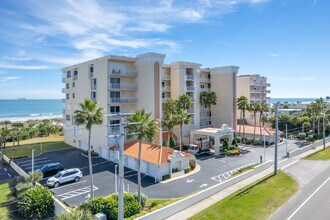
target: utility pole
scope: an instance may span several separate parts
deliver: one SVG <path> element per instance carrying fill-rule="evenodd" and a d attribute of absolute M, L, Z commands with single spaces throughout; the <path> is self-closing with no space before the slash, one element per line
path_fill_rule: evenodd
<path fill-rule="evenodd" d="M 33 175 L 34 172 L 34 153 L 35 149 L 32 149 L 32 170 L 31 171 Z"/>
<path fill-rule="evenodd" d="M 117 186 L 118 182 L 117 177 L 117 170 L 118 164 L 116 164 L 115 167 L 115 193 L 118 193 L 118 187 Z"/>
<path fill-rule="evenodd" d="M 286 158 L 288 154 L 288 147 L 287 138 L 288 140 L 287 133 L 287 124 L 285 124 L 286 132 Z"/>
<path fill-rule="evenodd" d="M 325 150 L 326 149 L 325 140 L 325 111 L 323 114 L 323 149 Z"/>
<path fill-rule="evenodd" d="M 278 152 L 278 103 L 276 103 L 276 110 L 275 115 L 276 113 L 276 119 L 275 134 L 275 151 L 274 166 L 274 175 L 277 175 L 277 167 L 278 163 L 277 165 L 278 155 L 277 156 Z"/>
<path fill-rule="evenodd" d="M 265 143 L 265 133 L 263 137 L 264 141 L 263 140 L 264 144 L 264 162 L 266 161 L 266 157 L 265 156 L 266 156 Z"/>

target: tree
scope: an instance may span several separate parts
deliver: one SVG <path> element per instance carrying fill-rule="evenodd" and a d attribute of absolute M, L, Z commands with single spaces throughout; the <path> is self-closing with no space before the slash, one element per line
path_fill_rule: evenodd
<path fill-rule="evenodd" d="M 206 101 L 205 99 L 206 103 L 205 104 L 207 105 L 210 111 L 211 111 L 211 107 L 212 105 L 216 105 L 217 103 L 217 96 L 215 92 L 213 91 L 209 91 L 211 92 L 207 92 L 206 95 Z"/>
<path fill-rule="evenodd" d="M 135 113 L 125 120 L 129 123 L 133 123 L 127 126 L 128 133 L 139 132 L 139 134 L 135 135 L 136 139 L 139 141 L 138 160 L 138 200 L 141 205 L 141 151 L 142 141 L 146 141 L 150 143 L 154 141 L 155 141 L 156 135 L 159 131 L 158 124 L 157 120 L 153 119 L 151 119 L 151 113 L 146 113 L 144 109 L 143 109 L 133 112 Z M 138 124 L 134 123 L 134 125 L 133 122 L 139 122 Z M 132 136 L 128 136 L 128 138 L 134 137 Z"/>
<path fill-rule="evenodd" d="M 171 98 L 165 103 L 164 110 L 164 115 L 162 123 L 162 127 L 163 127 L 167 128 L 168 132 L 168 139 L 167 143 L 169 147 L 170 140 L 171 135 L 172 136 L 173 129 L 177 124 L 176 120 L 176 116 L 178 108 L 178 101 L 172 98 Z"/>
<path fill-rule="evenodd" d="M 177 101 L 177 106 L 179 109 L 183 109 L 185 110 L 190 109 L 192 105 L 191 98 L 189 95 L 185 94 L 184 94 L 180 96 L 178 102 Z"/>
<path fill-rule="evenodd" d="M 182 149 L 182 128 L 184 124 L 190 124 L 191 122 L 191 118 L 189 114 L 182 109 L 180 109 L 179 111 L 178 109 L 178 114 L 176 116 L 176 121 L 179 125 L 180 129 L 180 152 Z"/>
<path fill-rule="evenodd" d="M 255 140 L 256 132 L 256 123 L 257 113 L 258 113 L 260 108 L 260 104 L 257 102 L 253 102 L 255 103 L 251 103 L 249 106 L 249 109 L 248 110 L 253 113 L 254 123 L 254 131 L 253 140 Z"/>
<path fill-rule="evenodd" d="M 17 144 L 19 147 L 20 143 L 19 145 L 20 137 L 20 128 L 22 128 L 24 126 L 23 123 L 20 122 L 16 122 L 12 124 L 12 127 L 15 128 L 16 138 Z"/>
<path fill-rule="evenodd" d="M 237 104 L 238 108 L 241 112 L 240 121 L 242 122 L 242 119 L 243 121 L 243 138 L 245 138 L 245 112 L 248 108 L 248 100 L 246 96 L 240 96 L 237 100 Z M 241 124 L 240 122 L 239 133 L 239 137 L 240 135 L 241 129 L 241 125 L 242 123 Z"/>
<path fill-rule="evenodd" d="M 63 213 L 65 212 L 56 215 L 53 219 L 54 220 L 93 220 L 94 218 L 92 214 L 91 214 L 89 210 L 83 209 L 76 209 L 69 213 Z"/>
<path fill-rule="evenodd" d="M 93 198 L 94 197 L 93 182 L 92 159 L 91 161 L 91 136 L 92 126 L 95 125 L 101 125 L 103 122 L 103 114 L 104 110 L 103 108 L 99 108 L 97 103 L 92 101 L 88 99 L 85 99 L 84 102 L 79 104 L 81 110 L 77 110 L 74 112 L 74 116 L 75 124 L 80 125 L 85 125 L 85 127 L 88 131 L 88 152 L 89 170 L 91 181 L 91 198 Z"/>
<path fill-rule="evenodd" d="M 264 123 L 263 121 L 264 113 L 269 111 L 269 107 L 267 103 L 265 102 L 261 102 L 259 108 L 259 119 L 260 135 L 260 141 L 262 138 L 262 127 Z"/>
<path fill-rule="evenodd" d="M 0 123 L 3 125 L 4 125 L 1 137 L 2 139 L 1 141 L 3 142 L 3 146 L 4 148 L 6 147 L 7 137 L 9 133 L 8 126 L 11 125 L 11 122 L 7 120 L 4 121 Z"/>

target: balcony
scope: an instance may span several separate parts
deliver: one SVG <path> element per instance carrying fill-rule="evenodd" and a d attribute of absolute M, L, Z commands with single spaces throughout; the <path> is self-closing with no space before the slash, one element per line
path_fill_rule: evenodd
<path fill-rule="evenodd" d="M 190 97 L 191 102 L 195 103 L 194 102 L 196 101 L 194 97 Z"/>
<path fill-rule="evenodd" d="M 116 133 L 120 132 L 120 126 L 116 126 L 108 125 L 108 132 L 111 133 Z"/>
<path fill-rule="evenodd" d="M 66 78 L 64 76 L 62 79 L 62 83 L 65 83 L 66 82 Z"/>
<path fill-rule="evenodd" d="M 89 78 L 93 78 L 94 76 L 94 72 L 90 72 L 89 74 Z"/>
<path fill-rule="evenodd" d="M 171 75 L 162 75 L 162 80 L 171 80 Z"/>
<path fill-rule="evenodd" d="M 135 77 L 137 74 L 137 72 L 133 70 L 119 70 L 112 69 L 111 71 L 110 69 L 108 73 L 109 75 L 120 76 Z"/>
<path fill-rule="evenodd" d="M 164 97 L 166 98 L 162 98 L 162 102 L 165 103 L 171 98 L 168 97 Z"/>
<path fill-rule="evenodd" d="M 91 90 L 96 90 L 96 84 L 92 85 L 94 84 L 91 85 Z"/>
<path fill-rule="evenodd" d="M 270 87 L 272 85 L 270 83 L 266 83 L 265 85 L 266 87 Z"/>
<path fill-rule="evenodd" d="M 108 85 L 108 89 L 113 90 L 136 90 L 137 88 L 137 84 L 135 83 L 111 83 Z"/>
<path fill-rule="evenodd" d="M 95 98 L 91 98 L 92 103 L 93 102 L 97 102 L 97 99 Z"/>
<path fill-rule="evenodd" d="M 77 80 L 78 79 L 78 75 L 74 75 L 73 80 Z"/>
<path fill-rule="evenodd" d="M 193 81 L 194 79 L 194 75 L 186 75 L 185 78 L 186 81 Z"/>
<path fill-rule="evenodd" d="M 162 91 L 170 91 L 171 90 L 171 86 L 162 86 Z"/>
<path fill-rule="evenodd" d="M 207 88 L 203 87 L 205 88 L 200 88 L 200 92 L 208 92 L 209 90 L 209 88 Z"/>
<path fill-rule="evenodd" d="M 271 91 L 270 90 L 266 90 L 266 93 L 271 93 Z"/>
<path fill-rule="evenodd" d="M 193 86 L 186 86 L 186 90 L 189 91 L 194 91 L 195 89 L 195 87 Z"/>
<path fill-rule="evenodd" d="M 211 82 L 210 78 L 200 78 L 200 82 L 203 83 L 210 83 Z"/>
<path fill-rule="evenodd" d="M 66 88 L 62 88 L 61 92 L 62 90 L 62 93 L 66 93 Z"/>
<path fill-rule="evenodd" d="M 135 97 L 129 97 L 125 98 L 111 98 L 108 100 L 112 103 L 135 103 L 137 102 L 137 98 Z"/>

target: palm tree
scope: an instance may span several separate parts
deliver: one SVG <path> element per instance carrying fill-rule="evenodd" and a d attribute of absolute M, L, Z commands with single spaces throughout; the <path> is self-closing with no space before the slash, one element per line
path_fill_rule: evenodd
<path fill-rule="evenodd" d="M 11 125 L 11 122 L 6 120 L 7 121 L 3 121 L 1 124 L 5 125 L 4 126 L 2 134 L 2 139 L 4 149 L 6 147 L 7 137 L 9 133 L 8 126 L 9 125 Z"/>
<path fill-rule="evenodd" d="M 19 145 L 20 137 L 20 128 L 22 128 L 24 126 L 23 123 L 19 122 L 15 122 L 17 123 L 13 123 L 12 125 L 15 129 L 16 133 L 16 138 L 17 144 L 19 147 L 20 143 Z"/>
<path fill-rule="evenodd" d="M 269 107 L 267 103 L 265 102 L 261 102 L 259 108 L 259 114 L 260 112 L 259 118 L 260 134 L 260 141 L 262 138 L 262 131 L 261 126 L 262 128 L 262 122 L 264 115 L 263 115 L 264 113 L 269 111 Z"/>
<path fill-rule="evenodd" d="M 252 112 L 253 112 L 254 124 L 254 133 L 253 138 L 255 141 L 256 129 L 256 117 L 258 116 L 256 116 L 259 111 L 260 107 L 260 104 L 257 102 L 253 102 L 255 103 L 251 103 L 249 106 L 249 111 Z"/>
<path fill-rule="evenodd" d="M 153 119 L 151 119 L 151 113 L 146 113 L 144 109 L 140 109 L 142 110 L 136 110 L 133 115 L 132 115 L 125 120 L 129 123 L 136 122 L 141 122 L 138 124 L 129 124 L 127 127 L 128 133 L 138 132 L 140 133 L 136 135 L 136 139 L 139 141 L 138 160 L 138 200 L 141 205 L 141 151 L 142 141 L 146 141 L 150 143 L 156 140 L 156 135 L 159 131 L 158 124 L 157 120 Z M 128 136 L 129 139 L 133 136 Z"/>
<path fill-rule="evenodd" d="M 203 114 L 205 117 L 205 106 L 207 102 L 207 93 L 208 92 L 204 91 L 200 93 L 200 103 L 202 107 L 203 105 Z"/>
<path fill-rule="evenodd" d="M 172 98 L 171 98 L 165 103 L 164 110 L 164 114 L 162 122 L 162 127 L 163 127 L 167 128 L 168 132 L 168 141 L 167 145 L 169 146 L 170 142 L 170 137 L 172 136 L 173 128 L 177 125 L 176 120 L 176 116 L 178 108 L 178 101 Z"/>
<path fill-rule="evenodd" d="M 211 112 L 211 107 L 212 105 L 216 105 L 217 103 L 217 96 L 215 92 L 213 91 L 209 91 L 211 92 L 207 92 L 206 99 L 206 103 L 205 103 L 208 107 Z"/>
<path fill-rule="evenodd" d="M 189 114 L 182 109 L 181 108 L 178 112 L 176 120 L 177 124 L 179 124 L 180 130 L 180 152 L 182 149 L 182 128 L 184 124 L 190 124 L 191 122 L 191 118 Z"/>
<path fill-rule="evenodd" d="M 178 108 L 186 110 L 191 108 L 192 105 L 191 98 L 189 95 L 185 94 L 184 94 L 180 96 L 177 104 L 179 105 L 177 106 Z"/>
<path fill-rule="evenodd" d="M 81 110 L 78 110 L 74 111 L 74 116 L 75 124 L 78 125 L 85 125 L 85 127 L 88 131 L 88 151 L 89 171 L 91 179 L 91 198 L 95 197 L 94 196 L 93 183 L 92 159 L 91 161 L 91 136 L 92 126 L 95 125 L 101 125 L 103 122 L 103 114 L 104 110 L 103 108 L 99 108 L 97 103 L 92 101 L 88 99 L 85 99 L 84 102 L 79 104 Z"/>
<path fill-rule="evenodd" d="M 238 108 L 241 112 L 240 113 L 240 120 L 239 135 L 240 137 L 241 131 L 241 125 L 243 121 L 243 138 L 245 138 L 245 112 L 248 108 L 248 100 L 246 96 L 240 96 L 237 100 L 237 104 Z"/>

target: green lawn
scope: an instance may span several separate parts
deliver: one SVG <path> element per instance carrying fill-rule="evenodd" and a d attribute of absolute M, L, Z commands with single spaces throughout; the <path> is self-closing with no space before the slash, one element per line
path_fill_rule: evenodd
<path fill-rule="evenodd" d="M 303 159 L 312 160 L 330 160 L 330 147 L 328 147 L 324 150 L 322 150 L 314 153 L 303 158 Z"/>
<path fill-rule="evenodd" d="M 38 144 L 42 141 L 44 143 L 53 142 L 57 142 L 64 141 L 64 136 L 54 135 L 51 136 L 38 138 L 33 138 L 25 140 L 20 141 L 20 145 L 37 144 Z M 14 146 L 12 142 L 7 142 L 6 145 L 8 147 Z M 18 142 L 15 142 L 15 146 L 17 143 Z"/>
<path fill-rule="evenodd" d="M 58 141 L 56 142 L 52 142 L 44 143 L 42 148 L 41 150 L 40 143 L 34 144 L 21 145 L 20 147 L 9 149 L 5 149 L 4 152 L 5 155 L 10 158 L 30 157 L 32 154 L 32 149 L 35 149 L 35 156 L 36 156 L 44 152 L 52 151 L 54 150 L 67 149 L 71 148 L 71 146 L 66 144 L 62 141 Z"/>
<path fill-rule="evenodd" d="M 14 200 L 16 199 L 11 195 L 12 193 L 11 188 L 10 190 L 11 184 L 10 180 L 9 182 L 1 183 L 0 186 L 0 206 L 4 205 L 5 204 Z M 0 219 L 10 219 L 10 208 L 7 206 L 3 207 L 0 207 Z"/>
<path fill-rule="evenodd" d="M 247 220 L 254 219 L 267 219 L 269 215 L 286 202 L 299 188 L 298 184 L 289 176 L 283 172 L 279 171 L 277 176 L 270 175 L 232 194 L 189 219 L 195 220 L 208 219 L 206 220 L 219 219 Z"/>

